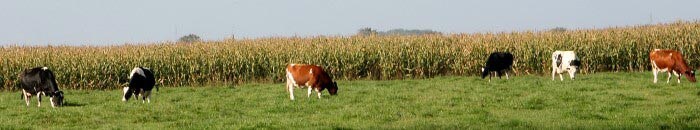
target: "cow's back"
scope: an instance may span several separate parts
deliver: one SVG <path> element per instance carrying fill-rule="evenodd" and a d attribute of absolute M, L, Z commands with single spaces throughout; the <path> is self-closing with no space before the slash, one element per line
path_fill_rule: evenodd
<path fill-rule="evenodd" d="M 652 64 L 658 68 L 663 69 L 670 68 L 676 65 L 677 64 L 676 60 L 678 60 L 683 61 L 681 56 L 679 52 L 672 50 L 664 50 L 656 49 L 651 51 L 649 57 Z M 678 58 L 673 58 L 676 57 Z"/>
<path fill-rule="evenodd" d="M 20 77 L 21 87 L 24 90 L 28 93 L 35 94 L 37 93 L 35 87 L 42 84 L 42 82 L 44 82 L 40 77 L 40 72 L 33 69 L 29 69 L 22 71 L 22 72 L 19 77 Z"/>
<path fill-rule="evenodd" d="M 40 91 L 51 91 L 51 92 L 58 89 L 57 83 L 55 82 L 55 78 L 53 72 L 46 67 L 37 67 L 35 68 L 27 69 L 23 71 L 20 75 L 21 86 L 23 90 L 27 91 L 26 92 L 34 94 Z"/>
<path fill-rule="evenodd" d="M 290 65 L 287 65 L 286 73 L 287 71 L 288 80 L 294 80 L 294 82 L 298 85 L 304 85 L 311 80 L 315 80 L 321 78 L 321 75 L 325 74 L 321 67 L 313 65 L 299 64 L 288 64 Z"/>
<path fill-rule="evenodd" d="M 152 90 L 155 85 L 155 80 L 153 72 L 149 69 L 141 67 L 138 67 L 134 69 L 131 74 L 129 86 L 132 87 L 136 88 L 140 88 L 146 91 L 148 91 Z"/>
<path fill-rule="evenodd" d="M 146 91 L 149 91 L 153 89 L 156 83 L 155 78 L 153 72 L 149 69 L 143 69 L 144 71 L 145 76 L 144 81 L 145 85 L 143 89 Z"/>
<path fill-rule="evenodd" d="M 553 67 L 558 68 L 567 68 L 571 66 L 571 62 L 577 60 L 579 60 L 578 59 L 574 51 L 555 51 L 552 55 Z"/>
<path fill-rule="evenodd" d="M 511 53 L 503 52 L 494 52 L 490 54 L 486 62 L 486 67 L 492 67 L 488 69 L 495 70 L 500 70 L 509 68 L 513 65 L 513 61 L 514 57 Z"/>

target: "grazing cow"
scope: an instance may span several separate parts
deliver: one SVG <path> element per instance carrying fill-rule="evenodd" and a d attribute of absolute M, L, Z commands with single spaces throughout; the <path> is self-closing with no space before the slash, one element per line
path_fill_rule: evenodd
<path fill-rule="evenodd" d="M 321 93 L 324 89 L 328 89 L 329 95 L 336 95 L 338 89 L 337 85 L 327 73 L 320 67 L 315 65 L 295 64 L 289 64 L 286 68 L 286 89 L 290 94 L 290 99 L 294 101 L 294 96 L 293 92 L 294 88 L 302 88 L 307 87 L 308 89 L 307 97 L 310 97 L 312 90 L 316 90 L 319 100 L 321 97 Z"/>
<path fill-rule="evenodd" d="M 38 99 L 38 106 L 41 107 L 41 95 L 50 96 L 51 106 L 54 107 L 62 106 L 64 98 L 63 92 L 59 90 L 58 85 L 55 80 L 55 76 L 53 72 L 47 67 L 37 67 L 35 68 L 27 69 L 22 72 L 19 76 L 21 83 L 20 83 L 22 90 L 22 95 L 28 107 L 30 103 L 30 99 L 32 95 L 36 95 Z"/>
<path fill-rule="evenodd" d="M 491 71 L 492 72 L 495 72 L 500 79 L 504 72 L 506 76 L 506 79 L 509 79 L 508 73 L 507 73 L 511 68 L 513 64 L 514 57 L 511 53 L 505 52 L 494 52 L 489 55 L 485 67 L 482 68 L 482 72 L 481 76 L 483 80 L 488 74 L 489 76 L 489 82 L 490 82 L 493 75 L 489 75 Z"/>
<path fill-rule="evenodd" d="M 571 80 L 575 80 L 575 75 L 581 65 L 581 62 L 573 51 L 555 51 L 552 55 L 552 80 L 554 80 L 556 74 L 559 74 L 560 80 L 563 81 L 562 73 L 567 72 L 568 72 Z"/>
<path fill-rule="evenodd" d="M 651 51 L 649 56 L 651 61 L 652 69 L 654 77 L 654 83 L 657 83 L 657 78 L 658 72 L 668 72 L 668 76 L 667 83 L 669 83 L 671 78 L 671 73 L 677 76 L 677 82 L 680 84 L 681 74 L 685 76 L 690 82 L 696 82 L 695 71 L 688 66 L 683 58 L 682 54 L 680 52 L 673 50 L 666 50 L 656 49 Z"/>
<path fill-rule="evenodd" d="M 149 68 L 141 67 L 135 67 L 131 72 L 129 76 L 129 80 L 128 86 L 123 88 L 123 97 L 122 101 L 127 101 L 134 95 L 137 99 L 138 101 L 139 95 L 142 99 L 142 102 L 146 102 L 146 101 L 150 103 L 151 90 L 156 86 L 157 91 L 158 90 L 157 86 L 155 84 L 156 82 L 153 73 Z"/>

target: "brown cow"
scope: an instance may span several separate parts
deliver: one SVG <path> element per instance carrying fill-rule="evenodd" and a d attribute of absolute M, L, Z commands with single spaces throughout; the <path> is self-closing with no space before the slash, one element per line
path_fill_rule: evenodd
<path fill-rule="evenodd" d="M 338 89 L 337 85 L 325 71 L 320 67 L 315 65 L 297 64 L 289 64 L 286 68 L 286 79 L 287 77 L 286 88 L 290 95 L 290 99 L 294 100 L 293 92 L 294 88 L 301 88 L 308 87 L 308 92 L 307 97 L 310 97 L 312 89 L 316 91 L 319 99 L 321 98 L 321 93 L 324 89 L 328 89 L 330 95 L 336 95 Z"/>
<path fill-rule="evenodd" d="M 657 78 L 658 72 L 668 72 L 668 76 L 667 83 L 669 83 L 671 78 L 671 72 L 678 77 L 678 84 L 681 78 L 680 74 L 685 75 L 687 79 L 691 82 L 696 82 L 695 71 L 690 68 L 686 63 L 681 53 L 677 51 L 673 50 L 664 50 L 656 49 L 651 51 L 649 56 L 651 61 L 654 78 L 654 83 L 656 83 L 658 79 Z"/>

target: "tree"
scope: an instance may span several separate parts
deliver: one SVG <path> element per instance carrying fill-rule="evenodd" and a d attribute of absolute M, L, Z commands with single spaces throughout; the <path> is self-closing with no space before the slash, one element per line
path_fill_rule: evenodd
<path fill-rule="evenodd" d="M 200 37 L 194 34 L 188 34 L 190 35 L 183 36 L 178 39 L 178 42 L 189 43 L 197 42 L 201 41 Z"/>
<path fill-rule="evenodd" d="M 563 32 L 567 31 L 567 29 L 563 27 L 558 27 L 551 29 L 548 31 L 555 32 Z"/>
<path fill-rule="evenodd" d="M 436 31 L 425 29 L 426 30 L 412 29 L 391 29 L 393 30 L 389 30 L 384 32 L 379 33 L 382 35 L 439 35 L 443 33 L 441 33 Z"/>
<path fill-rule="evenodd" d="M 357 35 L 362 36 L 366 36 L 375 35 L 379 33 L 375 30 L 371 28 L 367 27 L 359 29 Z"/>

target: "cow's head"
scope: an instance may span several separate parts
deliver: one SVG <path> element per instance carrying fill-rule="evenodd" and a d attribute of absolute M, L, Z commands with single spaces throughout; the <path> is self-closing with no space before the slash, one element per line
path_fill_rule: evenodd
<path fill-rule="evenodd" d="M 51 93 L 53 94 L 50 96 L 50 100 L 52 105 L 52 107 L 58 107 L 63 105 L 64 99 L 64 95 L 62 91 L 56 91 Z"/>
<path fill-rule="evenodd" d="M 337 95 L 337 91 L 338 89 L 337 84 L 336 82 L 332 82 L 330 88 L 329 86 L 328 90 L 331 96 L 332 95 Z"/>
<path fill-rule="evenodd" d="M 684 74 L 685 76 L 686 74 L 686 78 L 691 82 L 696 82 L 695 74 L 695 70 L 687 70 L 689 71 L 685 71 Z"/>
<path fill-rule="evenodd" d="M 130 99 L 132 97 L 133 91 L 128 88 L 130 87 L 123 87 L 123 97 L 122 101 L 128 101 L 128 99 Z"/>
<path fill-rule="evenodd" d="M 482 75 L 481 73 L 482 80 L 483 79 L 488 75 L 489 71 L 487 67 L 485 67 L 481 68 Z"/>
<path fill-rule="evenodd" d="M 571 61 L 569 66 L 571 67 L 569 68 L 568 68 L 570 72 L 575 72 L 573 73 L 577 72 L 581 65 L 581 61 L 577 59 L 575 60 L 573 60 Z"/>

